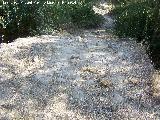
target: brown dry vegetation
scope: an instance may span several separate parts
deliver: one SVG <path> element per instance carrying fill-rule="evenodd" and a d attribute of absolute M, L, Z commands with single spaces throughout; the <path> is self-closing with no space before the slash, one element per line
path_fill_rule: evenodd
<path fill-rule="evenodd" d="M 154 76 L 153 74 L 152 88 L 152 94 L 154 98 L 156 98 L 160 99 L 160 72 L 155 72 Z"/>

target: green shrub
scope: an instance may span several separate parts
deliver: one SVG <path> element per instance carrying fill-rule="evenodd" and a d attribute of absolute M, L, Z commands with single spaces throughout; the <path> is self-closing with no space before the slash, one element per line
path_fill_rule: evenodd
<path fill-rule="evenodd" d="M 5 16 L 2 22 L 3 23 L 4 35 L 5 42 L 9 41 L 10 42 L 15 39 L 19 37 L 33 36 L 34 35 L 41 34 L 45 34 L 53 29 L 66 28 L 66 26 L 69 27 L 69 25 L 74 25 L 83 28 L 97 27 L 103 21 L 101 17 L 99 15 L 95 14 L 92 8 L 94 1 L 95 0 L 66 0 L 63 4 L 63 0 L 52 0 L 53 4 L 49 5 L 47 4 L 43 4 L 48 1 L 46 0 L 38 0 L 35 2 L 32 0 L 30 2 L 32 1 L 32 4 L 27 4 L 29 0 L 15 0 L 11 2 L 10 1 L 11 0 L 5 0 L 10 2 L 7 4 L 2 5 L 3 11 Z M 76 4 L 68 4 L 68 2 L 73 2 L 76 1 Z M 12 3 L 16 2 L 16 4 Z M 36 3 L 39 2 L 39 4 Z"/>
<path fill-rule="evenodd" d="M 5 42 L 9 41 L 9 42 L 13 40 L 18 37 L 22 37 L 31 36 L 38 32 L 38 26 L 42 25 L 41 24 L 41 19 L 42 20 L 40 17 L 41 16 L 39 11 L 40 7 L 39 5 L 34 3 L 32 4 L 26 4 L 27 2 L 27 0 L 16 0 L 17 4 L 13 4 L 13 2 L 9 2 L 8 4 L 3 5 L 3 9 L 6 15 L 8 16 L 5 16 L 4 21 L 4 27 L 5 31 L 4 38 L 6 40 Z"/>
<path fill-rule="evenodd" d="M 150 37 L 146 33 L 148 33 L 148 31 L 147 27 L 150 26 L 151 26 L 152 18 L 151 19 L 152 14 L 150 8 L 149 8 L 142 4 L 136 3 L 132 3 L 134 4 L 131 4 L 122 8 L 122 12 L 117 16 L 116 21 L 116 32 L 119 36 L 123 35 L 121 36 L 128 36 L 136 38 L 139 40 L 141 40 L 146 37 Z M 151 30 L 150 28 L 149 30 Z"/>
<path fill-rule="evenodd" d="M 3 14 L 3 9 L 2 9 L 3 1 L 2 0 L 0 0 L 0 29 L 2 29 L 3 28 L 3 16 L 5 15 Z M 0 32 L 0 37 L 2 33 Z M 1 31 L 1 30 L 0 30 Z M 1 41 L 1 40 L 0 40 Z"/>
<path fill-rule="evenodd" d="M 98 27 L 102 22 L 103 24 L 103 17 L 95 13 L 92 8 L 94 0 L 86 0 L 80 1 L 82 0 L 77 0 L 76 4 L 68 4 L 69 1 L 68 1 L 65 2 L 65 3 L 57 5 L 58 4 L 55 4 L 51 6 L 51 10 L 47 16 L 50 16 L 52 21 L 52 25 L 56 28 L 62 28 L 66 26 L 71 24 L 77 27 L 82 28 L 87 28 Z M 75 1 L 73 0 L 69 0 L 72 1 Z"/>
<path fill-rule="evenodd" d="M 101 24 L 99 23 L 103 23 L 103 19 L 104 21 L 103 17 L 97 14 L 95 14 L 92 8 L 93 7 L 86 4 L 82 5 L 78 6 L 80 5 L 78 5 L 74 7 L 73 11 L 71 11 L 71 19 L 73 23 L 74 24 L 79 27 L 86 28 L 92 28 L 97 27 Z"/>
<path fill-rule="evenodd" d="M 160 63 L 157 64 L 158 59 L 160 58 L 160 21 L 160 5 L 159 0 L 151 1 L 153 0 L 126 0 L 124 4 L 120 2 L 119 3 L 115 5 L 115 7 L 112 12 L 116 17 L 115 24 L 115 34 L 116 34 L 121 37 L 129 37 L 136 38 L 138 42 L 145 41 L 145 43 L 147 43 L 149 47 L 148 51 L 152 59 L 156 66 L 160 64 Z"/>

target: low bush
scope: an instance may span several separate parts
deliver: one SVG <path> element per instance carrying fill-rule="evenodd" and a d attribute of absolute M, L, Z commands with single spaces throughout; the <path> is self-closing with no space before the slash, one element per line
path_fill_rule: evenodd
<path fill-rule="evenodd" d="M 0 15 L 0 16 L 4 16 L 2 22 L 0 23 L 4 25 L 3 26 L 4 42 L 10 42 L 19 37 L 33 36 L 34 35 L 45 34 L 49 32 L 54 29 L 58 29 L 61 28 L 63 29 L 70 26 L 70 25 L 79 27 L 80 28 L 87 28 L 96 27 L 100 25 L 103 21 L 102 17 L 99 15 L 94 13 L 93 9 L 92 11 L 92 5 L 93 7 L 94 0 L 68 0 L 64 1 L 60 0 L 53 0 L 49 1 L 54 3 L 50 4 L 46 4 L 50 2 L 46 0 L 29 0 L 31 1 L 29 2 L 33 4 L 29 4 L 28 0 L 15 0 L 12 2 L 9 0 L 4 1 L 9 3 L 5 4 L 2 4 L 1 10 L 3 11 L 3 15 Z"/>
<path fill-rule="evenodd" d="M 14 2 L 9 2 L 3 5 L 4 17 L 3 21 L 4 27 L 4 38 L 5 42 L 10 42 L 18 37 L 23 37 L 35 35 L 38 31 L 38 26 L 40 26 L 42 22 L 41 15 L 41 13 L 39 11 L 40 7 L 39 5 L 35 3 L 31 4 L 27 4 L 27 0 L 17 0 L 15 5 Z"/>
<path fill-rule="evenodd" d="M 119 2 L 116 2 L 115 7 L 112 12 L 115 16 L 116 20 L 115 21 L 115 34 L 116 34 L 121 37 L 128 37 L 137 38 L 135 39 L 139 42 L 142 42 L 148 45 L 148 52 L 150 56 L 155 64 L 155 67 L 158 68 L 160 67 L 160 61 L 159 63 L 160 57 L 160 1 L 158 0 L 153 0 L 155 1 L 149 0 L 116 0 Z"/>
<path fill-rule="evenodd" d="M 99 14 L 95 14 L 94 9 L 93 11 L 92 6 L 85 4 L 82 5 L 78 6 L 80 5 L 74 6 L 73 12 L 72 10 L 71 13 L 71 20 L 73 23 L 74 24 L 79 27 L 82 28 L 80 27 L 85 28 L 92 28 L 97 27 L 101 24 L 99 23 L 103 23 L 104 18 L 100 15 Z"/>

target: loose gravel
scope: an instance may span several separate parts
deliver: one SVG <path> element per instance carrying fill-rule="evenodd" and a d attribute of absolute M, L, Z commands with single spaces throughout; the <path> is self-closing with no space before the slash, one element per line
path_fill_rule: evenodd
<path fill-rule="evenodd" d="M 98 30 L 85 30 L 77 35 L 73 35 L 66 32 L 60 34 L 56 33 L 52 35 L 46 35 L 34 37 L 20 38 L 9 44 L 1 44 L 0 47 L 0 119 L 3 120 L 51 120 L 123 120 L 156 120 L 160 119 L 160 113 L 158 105 L 154 105 L 152 99 L 149 94 L 150 85 L 154 71 L 152 64 L 143 46 L 130 39 L 125 40 L 121 40 L 111 34 L 107 33 L 102 29 Z"/>

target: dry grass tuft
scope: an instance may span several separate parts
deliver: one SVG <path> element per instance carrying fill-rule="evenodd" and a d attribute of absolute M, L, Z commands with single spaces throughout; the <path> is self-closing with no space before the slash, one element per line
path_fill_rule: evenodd
<path fill-rule="evenodd" d="M 112 84 L 111 80 L 101 79 L 103 80 L 100 80 L 98 81 L 100 86 L 106 88 L 112 88 L 113 86 L 113 82 Z"/>
<path fill-rule="evenodd" d="M 98 69 L 97 69 L 93 67 L 86 67 L 82 69 L 83 72 L 87 72 L 95 74 L 99 74 Z"/>
<path fill-rule="evenodd" d="M 156 72 L 153 76 L 152 89 L 153 98 L 154 97 L 160 99 L 160 72 Z"/>

